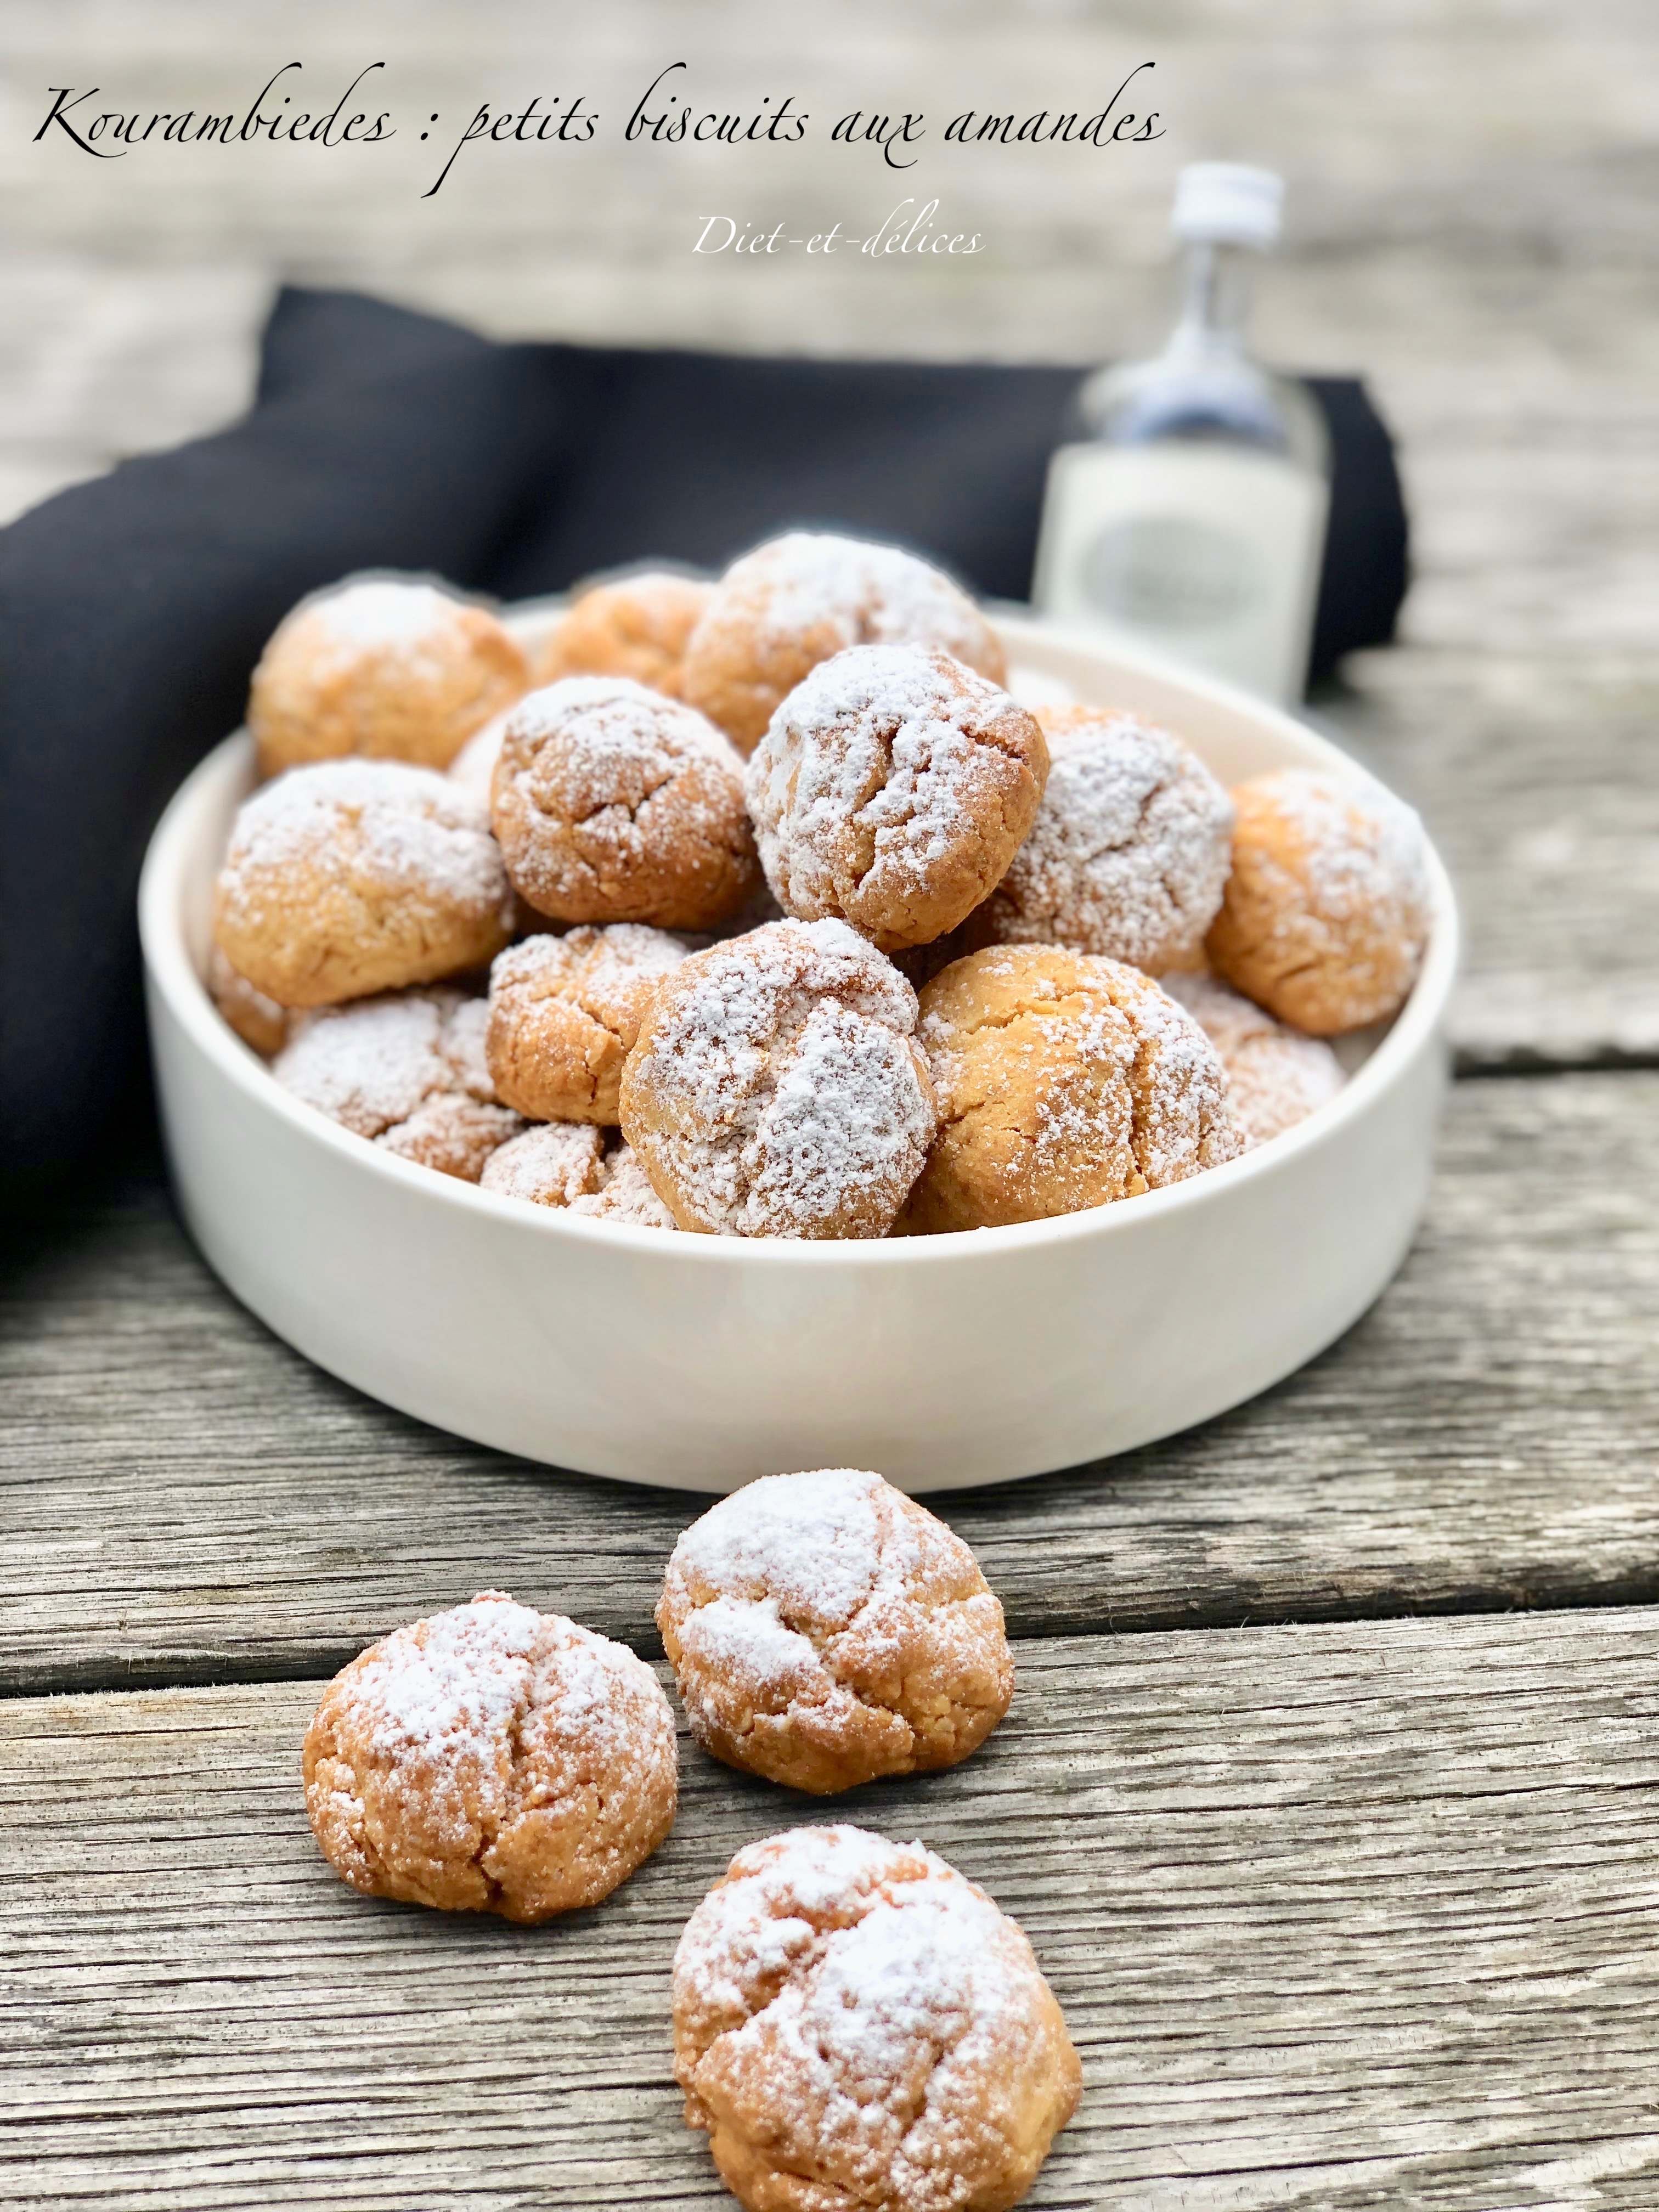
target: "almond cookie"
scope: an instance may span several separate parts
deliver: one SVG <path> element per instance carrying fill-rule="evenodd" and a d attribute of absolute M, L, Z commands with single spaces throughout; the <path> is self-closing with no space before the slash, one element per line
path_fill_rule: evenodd
<path fill-rule="evenodd" d="M 652 1188 L 631 1148 L 621 1141 L 606 1149 L 605 1133 L 592 1123 L 549 1122 L 532 1127 L 495 1151 L 482 1172 L 481 1187 L 501 1194 L 578 1214 L 661 1230 L 674 1231 L 678 1225 Z"/>
<path fill-rule="evenodd" d="M 1153 975 L 1202 966 L 1204 936 L 1220 906 L 1231 862 L 1234 807 L 1224 789 L 1194 753 L 1163 729 L 1127 714 L 1073 705 L 1037 711 L 1049 749 L 1049 779 L 1035 821 L 996 890 L 970 926 L 978 942 L 1052 943 L 1128 963 Z"/>
<path fill-rule="evenodd" d="M 1328 1044 L 1291 1029 L 1208 975 L 1176 975 L 1165 979 L 1164 987 L 1199 1021 L 1221 1059 L 1227 1073 L 1229 1110 L 1247 1152 L 1288 1129 L 1338 1094 L 1346 1079 L 1342 1067 Z"/>
<path fill-rule="evenodd" d="M 659 981 L 685 958 L 688 948 L 682 939 L 642 924 L 624 923 L 532 936 L 499 955 L 491 968 L 487 1052 L 497 1097 L 532 1118 L 615 1125 L 619 1120 L 618 1088 L 623 1062 L 635 1042 L 642 1013 Z"/>
<path fill-rule="evenodd" d="M 1024 2196 L 1079 2100 L 1082 2071 L 1059 2006 L 1024 1933 L 982 1890 L 929 1850 L 842 1825 L 799 1828 L 742 1849 L 685 1925 L 672 1970 L 675 2063 L 689 2126 L 706 2132 L 721 2180 L 752 2212 L 1005 2212 Z"/>
<path fill-rule="evenodd" d="M 485 1002 L 449 990 L 397 994 L 301 1016 L 293 1024 L 289 1040 L 273 1064 L 272 1073 L 285 1088 L 348 1129 L 402 1157 L 464 1180 L 477 1182 L 491 1154 L 524 1127 L 520 1117 L 495 1101 L 484 1058 Z"/>
<path fill-rule="evenodd" d="M 655 1615 L 695 1736 L 725 1763 L 812 1794 L 833 1794 L 878 1777 L 949 1767 L 973 1753 L 1008 1711 L 1014 1675 L 1000 1607 L 968 1547 L 935 1516 L 872 1472 L 826 1470 L 777 1475 L 750 1483 L 718 1504 L 682 1534 L 672 1557 Z"/>
<path fill-rule="evenodd" d="M 916 996 L 892 963 L 842 922 L 785 922 L 767 926 L 690 957 L 659 983 L 623 1070 L 620 1094 L 621 1126 L 659 1194 L 684 1229 L 727 1235 L 821 1238 L 884 1237 L 922 1164 L 936 1121 L 926 1065 L 914 1041 Z"/>
<path fill-rule="evenodd" d="M 694 710 L 621 677 L 570 678 L 529 695 L 507 717 L 492 785 L 492 817 L 514 884 L 537 911 L 566 922 L 635 921 L 693 930 L 710 927 L 742 906 L 758 887 L 759 873 L 743 791 L 742 763 L 720 732 Z"/>
<path fill-rule="evenodd" d="M 624 676 L 669 696 L 682 696 L 682 665 L 689 637 L 713 598 L 714 587 L 708 582 L 673 572 L 647 569 L 592 586 L 577 597 L 549 640 L 539 661 L 538 678 L 542 684 L 580 674 Z"/>
<path fill-rule="evenodd" d="M 437 769 L 447 767 L 471 734 L 529 687 L 529 672 L 520 647 L 494 614 L 422 579 L 366 575 L 301 601 L 274 632 L 252 675 L 247 714 L 263 776 L 305 763 L 356 754 L 387 757 Z"/>
<path fill-rule="evenodd" d="M 745 786 L 765 875 L 783 909 L 800 920 L 843 918 L 888 951 L 933 941 L 963 921 L 1001 879 L 1037 814 L 1048 769 L 1048 750 L 1038 722 L 1006 694 L 944 653 L 861 645 L 817 665 L 780 706 L 749 764 Z"/>
<path fill-rule="evenodd" d="M 393 762 L 350 760 L 295 769 L 259 789 L 239 810 L 215 895 L 215 939 L 235 969 L 254 988 L 285 1007 L 312 1007 L 439 979 L 488 963 L 511 937 L 517 907 L 485 812 L 442 775 Z"/>
<path fill-rule="evenodd" d="M 1429 933 L 1430 891 L 1421 825 L 1413 811 L 1379 787 L 1292 768 L 1256 777 L 1234 788 L 1237 819 L 1225 899 L 1206 940 L 1210 963 L 1220 977 L 1280 1018 L 1314 1036 L 1335 1034 L 1386 1018 L 1399 1009 L 1415 978 Z"/>
<path fill-rule="evenodd" d="M 686 645 L 682 693 L 722 728 L 745 755 L 760 741 L 778 705 L 818 663 L 854 645 L 872 643 L 940 649 L 999 684 L 1006 672 L 1001 645 L 970 598 L 939 570 L 898 549 L 830 534 L 792 532 L 759 546 L 729 567 Z"/>
<path fill-rule="evenodd" d="M 672 1829 L 677 1805 L 677 1757 L 672 1711 L 652 1670 L 624 1647 L 556 1614 L 540 1614 L 495 1591 L 394 1632 L 355 1659 L 325 1689 L 304 1739 L 303 1771 L 307 1814 L 320 1848 L 342 1879 L 365 1893 L 450 1910 L 491 1911 L 531 1923 L 605 1898 L 658 1849 Z"/>
<path fill-rule="evenodd" d="M 289 1018 L 288 1010 L 258 990 L 234 969 L 221 948 L 216 944 L 210 953 L 207 988 L 219 1012 L 231 1029 L 258 1054 L 267 1059 L 273 1057 L 286 1041 Z"/>
<path fill-rule="evenodd" d="M 1156 1190 L 1237 1156 L 1241 1143 L 1226 1111 L 1224 1069 L 1198 1023 L 1143 973 L 1125 964 L 1055 947 L 1016 946 L 988 949 L 952 963 L 923 989 L 919 1028 L 942 1115 L 939 1133 L 906 1211 L 906 1227 L 918 1233 L 958 1231 L 1049 1218 Z"/>

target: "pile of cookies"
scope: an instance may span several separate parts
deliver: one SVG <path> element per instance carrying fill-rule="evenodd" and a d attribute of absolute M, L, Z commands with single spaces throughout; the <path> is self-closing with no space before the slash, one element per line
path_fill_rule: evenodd
<path fill-rule="evenodd" d="M 689 2126 L 707 2133 L 721 2179 L 752 2212 L 858 2204 L 896 2212 L 992 2212 L 1022 2197 L 1078 2102 L 1082 2073 L 1059 2006 L 1024 1935 L 988 1896 L 918 1842 L 901 1845 L 851 1825 L 795 1827 L 742 1849 L 684 1926 L 672 1971 L 674 2063 Z M 608 1896 L 668 1839 L 678 1808 L 677 1737 L 669 1704 L 652 1670 L 624 1645 L 489 1592 L 386 1637 L 349 1664 L 324 1692 L 303 1745 L 306 1804 L 319 1844 L 343 1879 L 366 1894 L 534 1923 Z M 945 1769 L 972 1753 L 1008 1711 L 1014 1680 L 1001 1609 L 969 1549 L 944 1523 L 872 1473 L 833 1470 L 769 1477 L 725 1498 L 682 1534 L 668 1565 L 656 1616 L 694 1736 L 726 1764 L 821 1796 L 885 1776 Z"/>
<path fill-rule="evenodd" d="M 532 651 L 483 607 L 418 579 L 357 578 L 307 600 L 277 628 L 253 675 L 248 715 L 264 781 L 239 812 L 216 888 L 211 988 L 226 1018 L 293 1093 L 383 1149 L 517 1200 L 671 1231 L 808 1239 L 937 1233 L 1042 1218 L 1163 1188 L 1272 1139 L 1336 1093 L 1343 1073 L 1326 1039 L 1389 1018 L 1411 988 L 1428 934 L 1429 897 L 1421 832 L 1409 811 L 1362 781 L 1284 769 L 1227 791 L 1179 738 L 1131 714 L 1073 704 L 1022 705 L 985 616 L 948 577 L 896 549 L 797 532 L 745 554 L 715 583 L 648 570 L 586 590 Z"/>

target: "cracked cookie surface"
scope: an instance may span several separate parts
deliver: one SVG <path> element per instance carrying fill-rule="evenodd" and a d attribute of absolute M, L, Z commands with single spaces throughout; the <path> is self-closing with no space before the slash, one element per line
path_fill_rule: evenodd
<path fill-rule="evenodd" d="M 918 1029 L 939 1103 L 940 1129 L 905 1210 L 904 1226 L 915 1233 L 954 1231 L 1051 1218 L 1156 1190 L 1237 1157 L 1241 1143 L 1225 1107 L 1225 1072 L 1200 1024 L 1144 973 L 1124 963 L 1050 946 L 1013 945 L 989 948 L 951 963 L 923 988 Z"/>
<path fill-rule="evenodd" d="M 1008 1711 L 1014 1676 L 1000 1607 L 969 1548 L 944 1522 L 872 1472 L 840 1469 L 782 1474 L 752 1482 L 721 1501 L 683 1534 L 670 1560 L 656 1616 L 695 1735 L 726 1763 L 815 1795 L 832 1794 L 879 1776 L 945 1768 L 969 1756 Z"/>
<path fill-rule="evenodd" d="M 1079 2099 L 1082 2071 L 1060 2008 L 1023 1931 L 977 1887 L 918 1842 L 901 1845 L 853 1826 L 802 1827 L 744 1848 L 690 1917 L 677 1948 L 673 1977 L 675 2065 L 689 2126 L 707 2132 L 720 2176 L 749 2212 L 1005 2212 L 1025 2194 Z"/>
<path fill-rule="evenodd" d="M 504 724 L 491 786 L 491 817 L 514 885 L 533 909 L 560 921 L 580 923 L 631 921 L 690 930 L 711 927 L 738 909 L 759 888 L 760 876 L 743 789 L 742 761 L 725 737 L 702 714 L 623 677 L 570 677 L 532 693 L 514 708 Z"/>
<path fill-rule="evenodd" d="M 871 644 L 854 647 L 820 664 L 781 703 L 749 763 L 745 785 L 765 876 L 783 909 L 800 920 L 843 919 L 888 952 L 933 941 L 962 922 L 998 884 L 1036 817 L 1049 766 L 1046 743 L 1037 721 L 1004 691 L 944 652 Z"/>
<path fill-rule="evenodd" d="M 365 1893 L 450 1910 L 489 1911 L 517 1922 L 536 1922 L 604 1898 L 662 1844 L 673 1824 L 678 1795 L 674 1728 L 667 1700 L 651 1670 L 626 1648 L 556 1614 L 543 1615 L 495 1591 L 395 1632 L 355 1659 L 325 1690 L 305 1736 L 303 1765 L 307 1810 L 321 1850 L 344 1881 Z"/>
<path fill-rule="evenodd" d="M 1220 905 L 1229 869 L 1234 807 L 1224 789 L 1195 755 L 1167 732 L 1130 714 L 1087 706 L 1037 709 L 1049 749 L 1048 782 L 1030 830 L 994 891 L 968 927 L 971 941 L 1052 943 L 1128 963 L 1153 975 L 1201 966 L 1203 939 Z"/>
<path fill-rule="evenodd" d="M 487 1051 L 496 1096 L 532 1119 L 616 1126 L 619 1123 L 618 1089 L 623 1062 L 636 1040 L 642 1015 L 658 981 L 687 957 L 688 946 L 678 938 L 644 925 L 624 923 L 532 936 L 500 954 L 491 967 Z"/>

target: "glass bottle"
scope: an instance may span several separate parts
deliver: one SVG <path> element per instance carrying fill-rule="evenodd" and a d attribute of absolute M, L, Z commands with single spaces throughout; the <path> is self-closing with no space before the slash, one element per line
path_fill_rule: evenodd
<path fill-rule="evenodd" d="M 1097 372 L 1080 386 L 1075 408 L 1079 436 L 1051 457 L 1032 597 L 1038 611 L 1071 627 L 1215 672 L 1279 702 L 1299 699 L 1304 684 L 1328 506 L 1328 443 L 1322 414 L 1304 388 L 1254 362 L 1245 349 L 1249 252 L 1266 251 L 1278 236 L 1283 183 L 1273 173 L 1239 165 L 1208 163 L 1187 167 L 1179 175 L 1172 226 L 1185 242 L 1185 301 L 1172 337 L 1156 358 Z"/>

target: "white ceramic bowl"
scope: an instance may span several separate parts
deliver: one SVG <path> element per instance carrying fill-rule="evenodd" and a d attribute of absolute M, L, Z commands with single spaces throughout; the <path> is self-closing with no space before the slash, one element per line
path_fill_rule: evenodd
<path fill-rule="evenodd" d="M 840 1464 L 873 1468 L 914 1492 L 1023 1476 L 1116 1453 L 1201 1421 L 1257 1393 L 1311 1358 L 1364 1312 L 1401 1263 L 1425 1205 L 1445 1073 L 1442 1027 L 1456 962 L 1456 912 L 1443 868 L 1430 857 L 1436 919 L 1413 998 L 1334 1102 L 1255 1153 L 1169 1189 L 1060 1219 L 943 1237 L 840 1243 L 726 1240 L 614 1225 L 509 1200 L 424 1170 L 353 1136 L 286 1093 L 219 1018 L 204 988 L 212 884 L 234 811 L 253 781 L 251 742 L 240 733 L 222 744 L 181 787 L 155 834 L 143 876 L 140 915 L 156 1076 L 173 1176 L 185 1220 L 210 1263 L 243 1303 L 302 1352 L 360 1389 L 427 1421 L 512 1453 L 603 1475 L 719 1492 L 774 1470 Z M 1000 624 L 1014 661 L 1091 699 L 1141 709 L 1181 732 L 1227 783 L 1280 764 L 1354 767 L 1305 726 L 1229 688 L 1106 653 L 1085 641 L 1011 617 Z"/>

